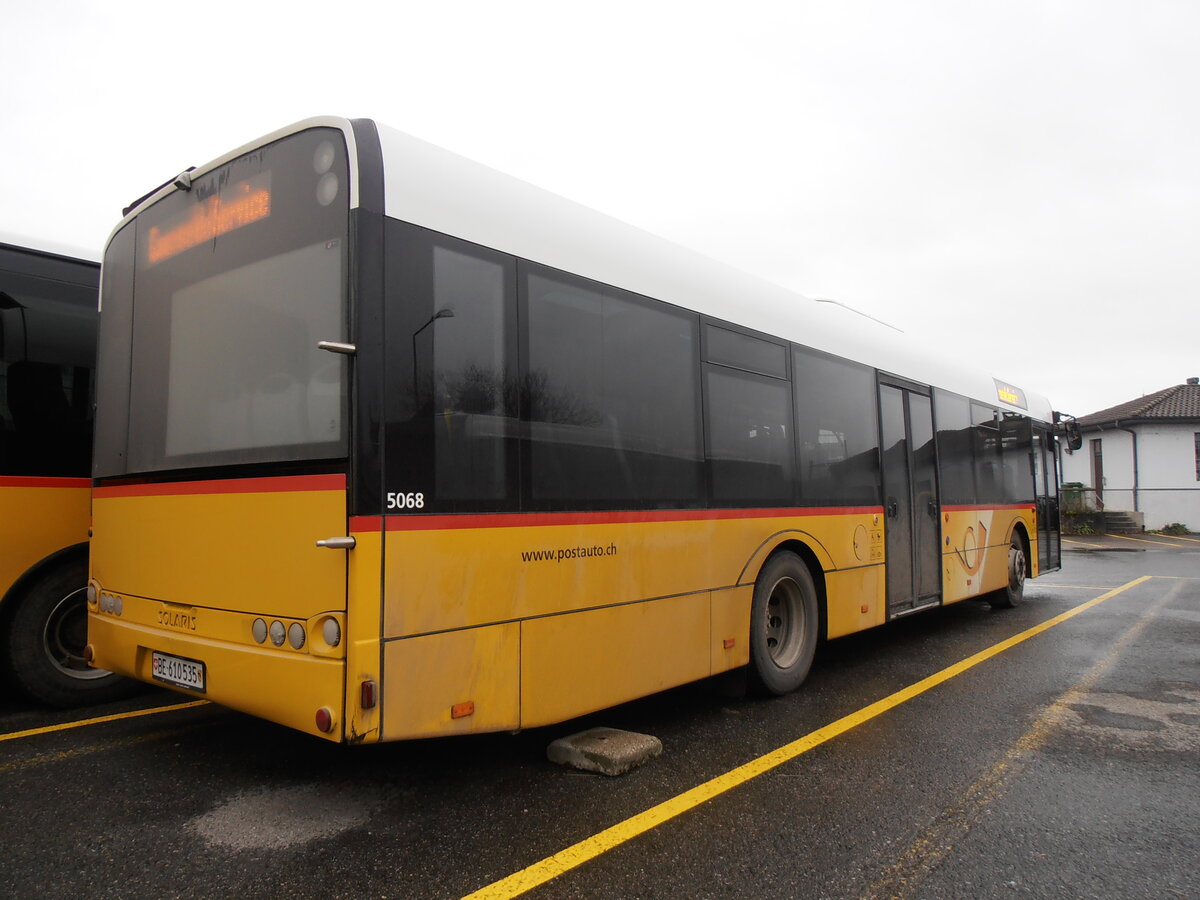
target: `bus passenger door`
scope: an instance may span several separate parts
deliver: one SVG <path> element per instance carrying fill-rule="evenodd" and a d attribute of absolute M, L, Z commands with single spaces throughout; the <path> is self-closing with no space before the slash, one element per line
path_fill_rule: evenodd
<path fill-rule="evenodd" d="M 1033 433 L 1033 446 L 1039 574 L 1061 568 L 1061 551 L 1059 527 L 1058 471 L 1054 438 L 1047 430 L 1035 429 Z"/>
<path fill-rule="evenodd" d="M 940 596 L 939 521 L 939 501 L 931 401 L 928 394 L 919 389 L 881 383 L 879 387 L 883 457 L 883 476 L 886 530 L 888 618 L 937 604 Z"/>

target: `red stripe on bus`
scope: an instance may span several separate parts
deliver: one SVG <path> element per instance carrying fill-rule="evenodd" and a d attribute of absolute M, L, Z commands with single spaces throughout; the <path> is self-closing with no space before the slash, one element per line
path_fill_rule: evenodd
<path fill-rule="evenodd" d="M 810 517 L 814 516 L 883 514 L 881 507 L 849 507 L 839 508 L 678 510 L 554 513 L 524 513 L 404 516 L 406 515 L 351 517 L 350 531 L 367 532 L 380 530 L 381 526 L 387 531 L 454 530 L 494 528 L 653 523 L 747 519 Z"/>
<path fill-rule="evenodd" d="M 1036 508 L 1035 504 L 1027 503 L 1025 504 L 969 505 L 949 505 L 941 507 L 943 512 L 963 512 L 986 511 L 1013 510 L 1033 510 Z"/>
<path fill-rule="evenodd" d="M 83 488 L 90 487 L 91 482 L 89 478 L 29 476 L 0 476 L 0 487 L 37 488 Z"/>
<path fill-rule="evenodd" d="M 328 475 L 263 477 L 256 478 L 121 485 L 95 488 L 94 495 L 99 498 L 220 494 L 261 493 L 346 490 L 346 476 L 341 474 Z"/>

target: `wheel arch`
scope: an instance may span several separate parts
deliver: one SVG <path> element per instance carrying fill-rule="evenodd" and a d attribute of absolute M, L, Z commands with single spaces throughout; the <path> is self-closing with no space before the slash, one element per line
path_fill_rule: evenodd
<path fill-rule="evenodd" d="M 1031 540 L 1025 524 L 1021 519 L 1015 519 L 1011 529 L 1007 543 L 1010 545 L 1014 538 L 1018 538 L 1022 541 L 1024 553 L 1024 560 L 1026 573 L 1026 577 L 1033 577 L 1031 550 Z"/>
<path fill-rule="evenodd" d="M 26 590 L 28 585 L 38 579 L 46 572 L 64 563 L 82 559 L 86 562 L 88 555 L 88 542 L 83 542 L 60 549 L 50 554 L 37 562 L 18 577 L 0 599 L 0 631 L 6 630 L 17 607 L 17 600 Z"/>
<path fill-rule="evenodd" d="M 762 545 L 743 570 L 741 582 L 751 574 L 750 584 L 756 582 L 759 575 L 768 562 L 781 552 L 790 552 L 798 556 L 808 569 L 817 593 L 817 602 L 819 615 L 818 636 L 820 640 L 826 640 L 828 632 L 827 607 L 827 589 L 825 575 L 827 568 L 832 568 L 832 561 L 824 547 L 810 535 L 800 532 L 792 532 L 774 536 L 766 550 Z M 820 552 L 803 539 L 811 539 Z"/>

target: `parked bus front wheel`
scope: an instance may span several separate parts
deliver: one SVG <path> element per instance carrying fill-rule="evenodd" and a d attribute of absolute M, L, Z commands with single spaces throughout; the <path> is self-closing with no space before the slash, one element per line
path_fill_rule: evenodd
<path fill-rule="evenodd" d="M 1013 533 L 1008 555 L 1008 586 L 992 594 L 987 598 L 993 608 L 1015 608 L 1022 602 L 1027 571 L 1027 554 L 1023 537 L 1020 533 Z"/>

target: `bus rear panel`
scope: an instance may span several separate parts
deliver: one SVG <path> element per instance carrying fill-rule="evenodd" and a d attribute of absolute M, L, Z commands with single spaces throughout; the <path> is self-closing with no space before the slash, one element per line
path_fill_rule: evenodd
<path fill-rule="evenodd" d="M 319 348 L 321 342 L 345 343 L 348 331 L 350 170 L 345 134 L 336 128 L 307 129 L 241 154 L 195 178 L 185 178 L 124 223 L 110 241 L 104 262 L 90 628 L 95 664 L 327 736 L 342 737 L 346 653 L 347 552 L 317 543 L 347 537 L 348 365 L 347 356 Z"/>

